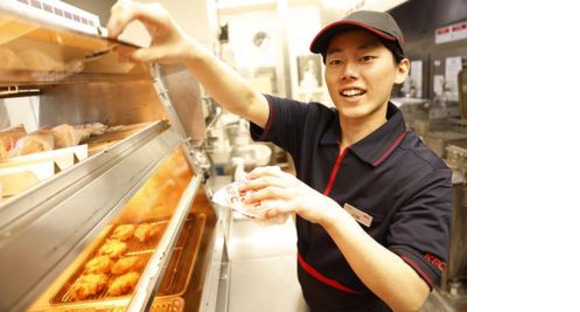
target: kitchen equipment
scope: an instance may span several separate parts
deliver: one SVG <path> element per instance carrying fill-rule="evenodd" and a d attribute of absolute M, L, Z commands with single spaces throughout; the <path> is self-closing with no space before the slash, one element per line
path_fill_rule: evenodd
<path fill-rule="evenodd" d="M 423 136 L 426 134 L 429 129 L 429 110 L 430 102 L 428 99 L 412 98 L 406 98 L 391 98 L 391 102 L 396 105 L 403 114 L 407 127 L 414 130 L 418 135 Z"/>
<path fill-rule="evenodd" d="M 9 159 L 13 164 L 27 165 L 51 164 L 53 173 L 31 182 L 0 203 L 0 311 L 65 311 L 98 310 L 102 311 L 139 310 L 203 311 L 215 305 L 224 240 L 221 224 L 222 213 L 211 206 L 206 195 L 210 169 L 203 149 L 206 129 L 198 83 L 184 66 L 145 65 L 118 62 L 118 53 L 137 48 L 133 45 L 101 37 L 95 33 L 81 31 L 33 15 L 35 9 L 25 12 L 16 9 L 12 1 L 0 2 L 0 82 L 0 96 L 6 100 L 16 97 L 37 97 L 39 126 L 80 125 L 98 122 L 108 126 L 107 132 L 89 138 L 81 157 L 74 146 L 72 165 L 67 151 L 55 150 L 48 155 L 33 154 L 27 159 Z M 121 223 L 161 222 L 164 229 L 159 235 L 154 246 L 130 246 L 128 253 L 148 258 L 130 295 L 117 297 L 105 296 L 102 292 L 88 300 L 70 302 L 70 286 L 77 280 L 87 262 Z M 11 186 L 1 182 L 4 191 Z"/>
<path fill-rule="evenodd" d="M 467 119 L 467 67 L 464 67 L 458 74 L 458 98 L 459 102 L 458 104 L 460 114 L 463 119 Z"/>
<path fill-rule="evenodd" d="M 466 173 L 467 171 L 467 148 L 464 146 L 460 146 L 451 144 L 446 147 L 447 155 L 446 162 L 452 169 L 456 169 L 462 171 Z"/>
<path fill-rule="evenodd" d="M 447 265 L 447 269 L 442 278 L 441 288 L 452 293 L 456 292 L 458 286 L 466 282 L 467 278 L 467 148 L 451 144 L 447 146 L 447 156 L 445 160 L 446 164 L 452 169 L 453 200 L 453 204 L 451 226 L 451 238 Z"/>
<path fill-rule="evenodd" d="M 446 149 L 448 145 L 453 144 L 462 147 L 467 147 L 467 134 L 462 132 L 454 131 L 446 131 L 434 131 L 428 132 L 424 138 L 427 145 L 438 155 L 442 158 L 446 158 L 447 151 Z"/>
<path fill-rule="evenodd" d="M 249 144 L 236 147 L 232 153 L 233 157 L 240 157 L 244 159 L 244 163 L 246 171 L 250 171 L 256 167 L 267 166 L 271 160 L 272 151 L 268 145 L 262 144 Z"/>

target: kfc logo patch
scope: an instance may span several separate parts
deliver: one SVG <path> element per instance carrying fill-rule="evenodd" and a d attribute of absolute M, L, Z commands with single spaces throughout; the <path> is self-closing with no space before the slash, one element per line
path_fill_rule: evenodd
<path fill-rule="evenodd" d="M 428 253 L 424 255 L 424 259 L 432 265 L 436 267 L 442 272 L 446 270 L 446 263 L 429 253 Z"/>

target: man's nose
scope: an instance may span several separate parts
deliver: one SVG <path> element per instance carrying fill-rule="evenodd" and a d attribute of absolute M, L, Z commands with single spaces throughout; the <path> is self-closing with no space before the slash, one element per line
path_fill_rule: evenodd
<path fill-rule="evenodd" d="M 357 78 L 358 76 L 358 65 L 353 62 L 346 62 L 343 68 L 342 77 L 341 77 L 343 80 Z"/>

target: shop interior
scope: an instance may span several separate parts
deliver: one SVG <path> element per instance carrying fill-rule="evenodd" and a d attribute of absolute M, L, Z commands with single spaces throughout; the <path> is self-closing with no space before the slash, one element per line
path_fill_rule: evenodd
<path fill-rule="evenodd" d="M 183 65 L 127 64 L 118 60 L 119 52 L 149 45 L 150 38 L 141 23 L 131 24 L 116 42 L 106 38 L 106 26 L 113 0 L 8 0 L 0 3 L 0 302 L 0 311 L 227 311 L 235 312 L 276 311 L 308 311 L 296 275 L 296 231 L 293 217 L 276 224 L 260 222 L 211 201 L 217 191 L 256 167 L 275 166 L 294 174 L 294 164 L 288 153 L 274 144 L 251 141 L 248 122 L 218 106 Z M 467 0 L 403 0 L 383 1 L 361 0 L 168 0 L 160 1 L 187 33 L 231 67 L 262 93 L 333 106 L 324 79 L 325 66 L 320 56 L 309 52 L 310 41 L 323 26 L 353 11 L 365 9 L 389 12 L 398 22 L 405 36 L 411 70 L 408 79 L 394 90 L 390 100 L 403 112 L 407 128 L 415 132 L 453 171 L 453 209 L 449 254 L 444 277 L 434 288 L 421 311 L 467 311 Z M 102 280 L 84 280 L 87 271 L 98 271 L 108 259 L 125 259 L 110 264 Z"/>

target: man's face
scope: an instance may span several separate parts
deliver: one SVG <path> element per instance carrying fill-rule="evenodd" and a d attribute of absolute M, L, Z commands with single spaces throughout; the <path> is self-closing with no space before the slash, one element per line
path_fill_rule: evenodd
<path fill-rule="evenodd" d="M 403 68 L 395 63 L 393 55 L 381 42 L 378 36 L 364 30 L 352 30 L 334 36 L 327 47 L 325 77 L 330 95 L 342 118 L 353 120 L 359 120 L 364 122 L 372 120 L 385 120 L 387 103 L 394 83 L 402 83 L 406 78 L 408 71 L 408 60 L 404 60 Z"/>

